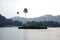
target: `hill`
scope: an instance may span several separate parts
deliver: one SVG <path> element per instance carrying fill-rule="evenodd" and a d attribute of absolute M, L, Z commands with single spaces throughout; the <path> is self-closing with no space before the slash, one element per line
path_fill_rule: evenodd
<path fill-rule="evenodd" d="M 38 21 L 36 22 L 43 21 L 49 21 L 60 22 L 60 16 L 54 16 L 50 15 L 46 15 L 44 16 L 43 16 L 35 18 L 26 18 L 27 21 Z M 24 23 L 25 23 L 25 18 L 23 17 L 14 17 L 10 18 L 10 19 L 14 20 L 12 21 L 18 20 Z"/>

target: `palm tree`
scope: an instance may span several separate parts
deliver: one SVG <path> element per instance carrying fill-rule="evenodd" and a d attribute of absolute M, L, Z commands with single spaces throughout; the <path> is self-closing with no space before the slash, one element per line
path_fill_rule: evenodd
<path fill-rule="evenodd" d="M 16 13 L 19 14 L 19 12 Z"/>
<path fill-rule="evenodd" d="M 27 7 L 26 9 L 25 7 L 23 11 L 25 14 L 25 20 L 27 24 L 26 16 L 26 13 L 28 13 Z"/>
<path fill-rule="evenodd" d="M 19 12 L 17 12 L 18 18 L 17 20 L 19 21 Z"/>

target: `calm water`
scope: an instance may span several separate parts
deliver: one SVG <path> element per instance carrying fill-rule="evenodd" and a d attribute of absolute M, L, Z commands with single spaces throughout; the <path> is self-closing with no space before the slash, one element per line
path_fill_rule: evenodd
<path fill-rule="evenodd" d="M 14 27 L 10 28 L 0 28 L 0 40 L 60 40 L 60 28 L 54 28 L 42 29 L 35 29 L 37 30 L 33 29 L 18 29 L 17 27 Z"/>

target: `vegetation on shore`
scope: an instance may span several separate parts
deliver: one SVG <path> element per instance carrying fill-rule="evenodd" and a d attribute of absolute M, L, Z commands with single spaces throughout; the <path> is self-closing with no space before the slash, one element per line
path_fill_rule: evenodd
<path fill-rule="evenodd" d="M 18 27 L 24 29 L 24 28 L 27 29 L 35 29 L 33 28 L 38 29 L 39 29 L 42 28 L 40 29 L 46 28 L 47 30 L 47 27 L 60 27 L 60 23 L 59 22 L 49 21 L 38 22 L 34 21 L 26 21 L 28 22 L 24 24 L 21 22 L 17 20 L 15 21 L 11 20 L 13 19 L 8 19 L 0 14 L 0 27 L 4 27 L 8 26 L 6 27 L 18 26 L 24 26 L 22 27 Z M 25 26 L 26 25 L 28 26 Z"/>

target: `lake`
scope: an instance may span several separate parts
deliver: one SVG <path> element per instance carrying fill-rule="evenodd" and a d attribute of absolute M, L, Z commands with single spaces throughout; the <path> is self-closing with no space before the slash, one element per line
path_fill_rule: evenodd
<path fill-rule="evenodd" d="M 54 28 L 42 29 L 19 29 L 16 27 L 7 27 L 5 28 L 0 28 L 0 40 L 60 40 L 60 28 Z"/>

